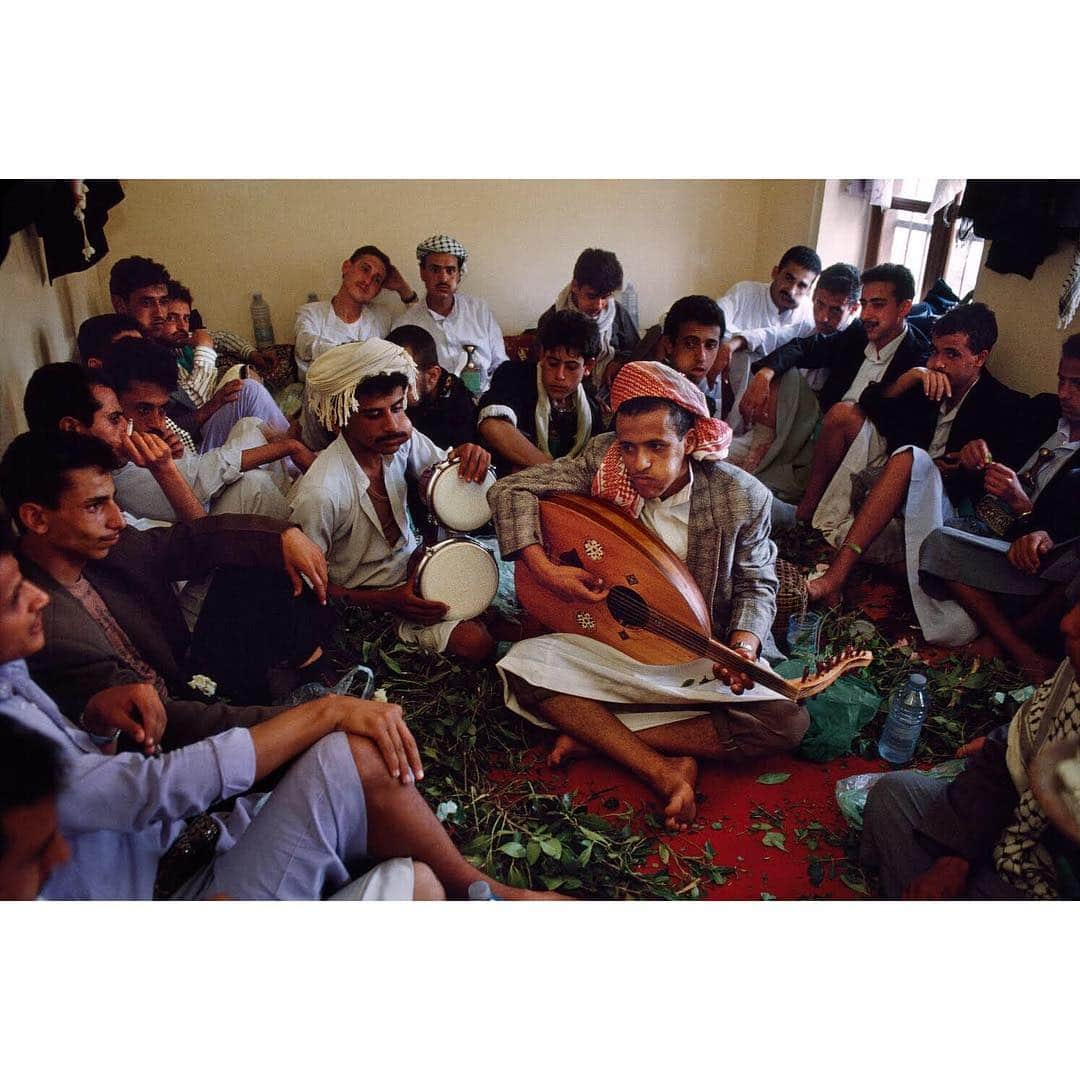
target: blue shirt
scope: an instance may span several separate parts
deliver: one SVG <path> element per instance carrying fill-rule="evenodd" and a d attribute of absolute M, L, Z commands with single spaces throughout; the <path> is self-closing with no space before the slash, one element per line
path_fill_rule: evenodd
<path fill-rule="evenodd" d="M 59 826 L 72 851 L 71 860 L 54 871 L 41 894 L 46 899 L 151 899 L 159 859 L 183 829 L 186 818 L 204 811 L 215 802 L 249 790 L 255 779 L 255 749 L 248 729 L 236 728 L 152 759 L 137 753 L 105 754 L 86 734 L 63 717 L 53 700 L 32 681 L 24 659 L 0 665 L 0 713 L 51 739 L 61 749 L 66 775 L 58 804 Z M 245 812 L 220 818 L 224 827 L 217 851 L 231 847 L 236 839 L 229 826 L 242 830 L 251 819 Z"/>

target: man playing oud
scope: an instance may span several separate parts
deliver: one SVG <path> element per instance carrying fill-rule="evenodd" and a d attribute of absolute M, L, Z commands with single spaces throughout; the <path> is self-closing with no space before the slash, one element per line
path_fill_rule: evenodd
<path fill-rule="evenodd" d="M 770 538 L 770 494 L 758 480 L 722 461 L 732 434 L 725 423 L 710 418 L 704 395 L 681 374 L 657 362 L 639 362 L 626 365 L 612 384 L 615 432 L 591 439 L 580 457 L 555 460 L 498 481 L 489 494 L 503 556 L 521 559 L 538 584 L 566 604 L 592 605 L 606 598 L 611 585 L 586 568 L 553 562 L 544 551 L 538 500 L 560 492 L 592 496 L 627 511 L 685 562 L 711 613 L 713 636 L 751 660 L 779 657 L 769 630 L 775 615 L 775 547 Z M 603 642 L 577 635 L 552 634 L 516 643 L 498 666 L 504 680 L 508 707 L 537 724 L 560 731 L 549 761 L 553 766 L 591 750 L 607 755 L 645 781 L 660 797 L 667 828 L 685 830 L 696 812 L 695 791 L 699 758 L 736 761 L 797 746 L 810 722 L 805 710 L 722 665 L 703 660 L 675 666 L 638 663 Z"/>

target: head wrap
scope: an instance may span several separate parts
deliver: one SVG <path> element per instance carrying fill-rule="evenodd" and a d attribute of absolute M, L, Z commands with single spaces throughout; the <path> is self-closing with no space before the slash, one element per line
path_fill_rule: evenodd
<path fill-rule="evenodd" d="M 615 378 L 611 392 L 611 406 L 614 414 L 627 401 L 643 397 L 658 398 L 673 402 L 690 412 L 697 418 L 693 429 L 697 438 L 697 446 L 691 456 L 698 460 L 719 460 L 726 457 L 732 438 L 732 429 L 723 421 L 710 417 L 705 395 L 684 376 L 674 369 L 655 361 L 640 361 L 626 364 Z M 593 480 L 592 494 L 630 512 L 636 518 L 645 502 L 631 485 L 616 443 L 609 448 Z"/>
<path fill-rule="evenodd" d="M 416 366 L 409 354 L 399 346 L 378 338 L 372 338 L 362 342 L 354 342 L 337 346 L 324 352 L 313 361 L 308 371 L 306 382 L 309 410 L 326 429 L 335 430 L 345 427 L 350 417 L 360 407 L 354 395 L 362 383 L 379 374 L 403 374 L 407 377 L 410 390 L 415 390 Z"/>
<path fill-rule="evenodd" d="M 458 257 L 461 275 L 465 275 L 468 252 L 462 244 L 454 238 L 444 234 L 436 234 L 419 243 L 415 251 L 418 262 L 422 263 L 426 254 L 449 254 Z"/>

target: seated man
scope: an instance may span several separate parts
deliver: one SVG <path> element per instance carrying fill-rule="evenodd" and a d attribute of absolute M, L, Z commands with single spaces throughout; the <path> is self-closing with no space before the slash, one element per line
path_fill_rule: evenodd
<path fill-rule="evenodd" d="M 385 253 L 373 245 L 362 245 L 341 266 L 341 284 L 336 294 L 328 301 L 315 301 L 302 305 L 297 312 L 294 333 L 294 351 L 299 377 L 304 382 L 311 362 L 324 352 L 341 344 L 366 341 L 371 338 L 384 338 L 389 330 L 392 316 L 389 310 L 377 301 L 383 290 L 397 292 L 403 303 L 414 304 L 418 295 L 406 282 Z M 300 418 L 301 436 L 305 445 L 316 451 L 325 449 L 334 438 L 334 433 L 324 430 L 314 421 L 305 391 Z"/>
<path fill-rule="evenodd" d="M 100 440 L 70 431 L 24 433 L 11 443 L 0 462 L 0 494 L 20 529 L 19 554 L 25 575 L 54 599 L 46 617 L 51 643 L 34 658 L 35 676 L 73 717 L 83 715 L 88 699 L 102 689 L 137 682 L 151 685 L 164 702 L 173 746 L 260 717 L 259 712 L 202 703 L 188 681 L 197 673 L 219 682 L 222 693 L 237 701 L 271 682 L 270 668 L 280 666 L 288 690 L 296 683 L 289 673 L 316 658 L 327 628 L 325 559 L 307 538 L 284 522 L 244 516 L 205 517 L 194 522 L 140 532 L 126 527 L 113 498 L 112 451 Z M 234 596 L 237 576 L 252 584 L 245 605 L 209 604 L 192 638 L 183 621 L 171 582 L 209 573 L 216 567 L 230 568 L 220 585 Z M 317 594 L 301 589 L 300 572 L 312 582 Z"/>
<path fill-rule="evenodd" d="M 600 347 L 592 377 L 592 385 L 599 400 L 608 401 L 611 381 L 618 366 L 627 361 L 639 342 L 639 334 L 630 316 L 613 295 L 623 287 L 623 269 L 615 253 L 596 248 L 586 248 L 575 262 L 571 281 L 559 294 L 554 304 L 539 317 L 536 330 L 541 333 L 546 322 L 558 311 L 567 310 L 578 311 L 595 322 L 599 331 Z M 614 361 L 616 366 L 609 372 L 609 365 Z"/>
<path fill-rule="evenodd" d="M 792 367 L 804 369 L 828 368 L 829 374 L 818 398 L 824 417 L 815 447 L 807 486 L 795 512 L 798 520 L 813 523 L 828 535 L 835 532 L 835 517 L 847 515 L 846 491 L 830 491 L 819 523 L 814 516 L 849 451 L 857 441 L 858 460 L 845 465 L 852 471 L 882 461 L 885 449 L 884 440 L 872 423 L 863 428 L 867 418 L 860 399 L 869 386 L 878 382 L 886 387 L 911 368 L 924 365 L 931 348 L 929 340 L 905 320 L 914 296 L 914 278 L 905 266 L 885 263 L 862 273 L 861 318 L 839 333 L 819 334 L 792 340 L 762 363 L 780 374 Z"/>
<path fill-rule="evenodd" d="M 54 869 L 70 859 L 70 850 L 59 830 L 56 806 L 63 775 L 60 752 L 51 741 L 6 716 L 0 716 L 0 900 L 33 900 L 38 896 Z M 9 598 L 0 594 L 5 606 Z"/>
<path fill-rule="evenodd" d="M 955 643 L 956 635 L 968 632 L 971 624 L 954 605 L 943 606 L 921 591 L 918 580 L 919 549 L 927 534 L 957 513 L 956 507 L 981 494 L 987 454 L 1009 461 L 1017 456 L 1017 416 L 1022 415 L 1026 397 L 998 382 L 984 367 L 998 336 L 995 314 L 984 304 L 972 303 L 954 308 L 934 324 L 932 353 L 926 367 L 911 368 L 889 384 L 871 383 L 860 399 L 866 413 L 882 434 L 891 457 L 872 483 L 826 574 L 808 583 L 808 601 L 837 604 L 848 575 L 898 512 L 902 512 L 904 562 L 915 611 L 924 634 L 930 642 Z M 899 551 L 891 547 L 876 554 L 887 562 Z"/>
<path fill-rule="evenodd" d="M 993 530 L 970 518 L 950 520 L 927 537 L 919 553 L 920 584 L 930 596 L 955 600 L 970 617 L 963 634 L 947 643 L 964 644 L 980 630 L 987 636 L 973 643 L 971 651 L 984 656 L 1005 654 L 1036 682 L 1048 676 L 1056 665 L 1037 635 L 1041 627 L 1060 618 L 1065 605 L 1065 587 L 1080 569 L 1075 551 L 1059 546 L 1080 534 L 1080 334 L 1076 334 L 1063 343 L 1059 366 L 1057 395 L 1039 395 L 1017 419 L 1016 427 L 1031 443 L 1041 439 L 1017 471 L 985 449 L 982 454 L 986 492 L 995 499 L 997 512 L 1010 520 L 993 520 Z"/>
<path fill-rule="evenodd" d="M 242 417 L 254 417 L 262 424 L 279 433 L 288 432 L 289 424 L 269 392 L 258 379 L 221 379 L 212 338 L 208 331 L 201 329 L 191 332 L 192 298 L 190 291 L 178 281 L 168 283 L 166 333 L 159 341 L 173 350 L 177 361 L 178 389 L 174 397 L 182 403 L 181 409 L 173 407 L 171 417 L 200 439 L 199 448 L 202 453 L 225 444 L 233 427 Z"/>
<path fill-rule="evenodd" d="M 141 325 L 132 316 L 115 314 L 89 317 L 81 324 L 78 333 L 78 362 L 85 368 L 96 371 L 104 366 L 106 353 L 111 345 L 126 338 L 144 339 Z M 170 445 L 190 453 L 196 453 L 195 442 L 190 433 L 173 421 L 170 417 L 166 417 L 163 427 Z"/>
<path fill-rule="evenodd" d="M 544 552 L 538 499 L 559 492 L 591 494 L 633 514 L 687 564 L 712 615 L 713 635 L 752 660 L 778 656 L 769 631 L 775 615 L 775 546 L 769 538 L 769 493 L 758 481 L 721 460 L 731 433 L 722 422 L 710 419 L 703 394 L 684 377 L 657 362 L 635 362 L 624 366 L 611 387 L 616 433 L 593 438 L 580 457 L 537 466 L 499 481 L 489 494 L 504 558 L 521 558 L 540 585 L 568 603 L 595 603 L 607 595 L 609 586 L 584 567 L 553 563 Z M 684 830 L 694 818 L 698 758 L 739 760 L 797 746 L 810 722 L 806 710 L 757 687 L 742 702 L 737 696 L 753 687 L 748 678 L 706 661 L 672 668 L 640 664 L 604 644 L 582 636 L 558 634 L 518 642 L 499 663 L 509 707 L 535 723 L 561 732 L 549 761 L 554 766 L 587 747 L 613 758 L 643 780 L 659 795 L 667 828 Z M 730 683 L 733 693 L 718 693 L 714 683 L 705 692 L 687 684 L 707 681 L 710 672 Z"/>
<path fill-rule="evenodd" d="M 1076 673 L 1080 665 L 1080 605 L 1073 607 L 1061 621 L 1068 657 L 1017 713 L 1010 723 L 960 749 L 959 755 L 969 757 L 968 767 L 951 781 L 912 769 L 882 776 L 869 791 L 865 808 L 861 861 L 879 872 L 881 894 L 890 899 L 1019 899 L 1052 898 L 1062 895 L 1057 859 L 1064 859 L 1076 874 L 1077 845 L 1050 822 L 1031 785 L 1032 766 L 1039 751 L 1080 735 L 1080 690 Z"/>
<path fill-rule="evenodd" d="M 471 393 L 479 394 L 486 390 L 497 367 L 507 360 L 502 332 L 487 303 L 479 298 L 458 292 L 465 271 L 469 253 L 455 238 L 441 234 L 427 238 L 418 245 L 416 251 L 420 275 L 426 291 L 422 302 L 415 302 L 393 320 L 394 329 L 410 324 L 422 327 L 431 334 L 436 344 L 440 366 L 460 377 Z"/>
<path fill-rule="evenodd" d="M 294 464 L 305 469 L 316 456 L 297 439 L 268 435 L 256 417 L 246 417 L 237 422 L 224 446 L 201 454 L 181 453 L 176 465 L 200 501 L 214 513 L 254 513 L 285 519 L 289 511 L 280 487 L 288 485 L 288 478 L 279 472 L 278 481 L 261 467 L 291 457 Z M 170 441 L 164 423 L 170 395 L 176 386 L 176 365 L 168 351 L 149 341 L 120 341 L 109 350 L 103 375 L 115 388 L 121 407 L 137 432 L 153 434 Z M 149 475 L 128 463 L 114 475 L 118 501 L 124 510 L 135 516 L 161 522 L 176 521 L 175 513 Z"/>
<path fill-rule="evenodd" d="M 814 321 L 809 300 L 810 289 L 821 270 L 821 259 L 811 247 L 799 245 L 787 250 L 772 270 L 770 282 L 740 281 L 717 301 L 724 314 L 729 337 L 719 350 L 716 361 L 717 372 L 729 366 L 734 353 L 744 350 L 761 359 L 790 340 L 813 332 Z"/>
<path fill-rule="evenodd" d="M 492 453 L 499 476 L 523 467 L 546 462 L 565 456 L 578 457 L 590 437 L 603 429 L 599 405 L 585 387 L 601 344 L 596 324 L 580 312 L 561 310 L 548 318 L 539 334 L 540 360 L 519 362 L 500 366 L 489 390 L 481 397 L 478 425 L 479 434 Z"/>
<path fill-rule="evenodd" d="M 116 456 L 116 469 L 129 462 L 148 471 L 175 512 L 177 520 L 188 521 L 204 517 L 206 511 L 177 467 L 170 447 L 164 440 L 151 433 L 128 432 L 129 423 L 112 388 L 105 383 L 98 368 L 83 368 L 74 363 L 55 363 L 39 368 L 30 378 L 24 396 L 23 408 L 30 431 L 72 431 L 97 437 L 107 444 Z M 137 527 L 151 527 L 129 516 L 128 523 Z"/>
<path fill-rule="evenodd" d="M 495 645 L 487 629 L 478 621 L 445 621 L 447 605 L 420 597 L 414 590 L 412 562 L 419 545 L 406 507 L 406 476 L 417 477 L 449 456 L 424 435 L 413 430 L 406 414 L 407 394 L 415 379 L 415 364 L 404 350 L 378 338 L 363 343 L 341 346 L 321 355 L 308 370 L 307 388 L 314 418 L 325 428 L 339 431 L 336 439 L 291 491 L 292 519 L 327 555 L 332 596 L 397 615 L 400 638 L 478 664 L 491 656 Z M 479 446 L 464 444 L 457 447 L 462 478 L 479 482 L 486 476 L 491 456 Z"/>
<path fill-rule="evenodd" d="M 387 255 L 374 245 L 359 246 L 341 265 L 341 286 L 329 301 L 315 301 L 304 304 L 298 309 L 294 330 L 296 363 L 301 380 L 305 379 L 311 362 L 328 349 L 350 342 L 361 342 L 373 337 L 384 338 L 390 328 L 391 316 L 389 310 L 376 302 L 383 290 L 396 292 L 405 304 L 415 303 L 418 295 L 404 280 Z"/>
<path fill-rule="evenodd" d="M 47 596 L 21 575 L 5 531 L 0 544 L 0 713 L 23 729 L 47 738 L 62 757 L 66 777 L 57 803 L 59 825 L 70 846 L 71 860 L 62 864 L 63 845 L 47 827 L 41 837 L 51 851 L 24 880 L 29 889 L 52 869 L 40 892 L 47 899 L 149 899 L 158 894 L 189 900 L 224 895 L 236 899 L 317 899 L 337 893 L 373 861 L 386 860 L 368 880 L 358 879 L 348 891 L 351 897 L 436 899 L 466 896 L 471 883 L 485 881 L 497 896 L 510 899 L 553 897 L 504 886 L 478 871 L 462 857 L 415 787 L 424 774 L 416 744 L 397 705 L 332 695 L 266 717 L 249 728 L 237 728 L 204 738 L 179 752 L 150 758 L 134 753 L 111 754 L 67 719 L 55 701 L 29 675 L 26 662 L 48 642 Z M 268 798 L 245 794 L 258 781 L 288 766 Z M 239 795 L 231 810 L 210 813 L 211 807 Z"/>
<path fill-rule="evenodd" d="M 417 401 L 408 407 L 407 414 L 412 425 L 439 447 L 447 449 L 476 439 L 477 406 L 475 399 L 459 378 L 440 366 L 435 341 L 425 328 L 411 324 L 398 327 L 388 333 L 387 340 L 403 348 L 417 365 Z"/>
<path fill-rule="evenodd" d="M 826 335 L 838 333 L 850 326 L 858 313 L 861 288 L 859 272 L 852 264 L 836 263 L 822 271 L 815 288 L 812 309 L 814 322 L 813 335 Z M 793 365 L 792 361 L 802 348 L 815 339 L 804 336 L 793 339 L 790 347 L 776 350 L 754 364 L 755 371 L 740 400 L 739 410 L 744 423 L 750 424 L 760 421 L 770 408 L 770 394 L 774 380 L 778 382 Z M 812 389 L 820 390 L 828 373 L 828 368 L 801 369 Z"/>

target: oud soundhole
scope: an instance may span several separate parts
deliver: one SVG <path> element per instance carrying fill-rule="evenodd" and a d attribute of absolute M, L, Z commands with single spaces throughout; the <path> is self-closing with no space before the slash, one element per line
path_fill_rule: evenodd
<path fill-rule="evenodd" d="M 616 620 L 623 625 L 635 628 L 644 627 L 648 620 L 648 607 L 644 600 L 634 591 L 624 586 L 613 586 L 610 591 L 606 600 L 609 611 Z"/>

